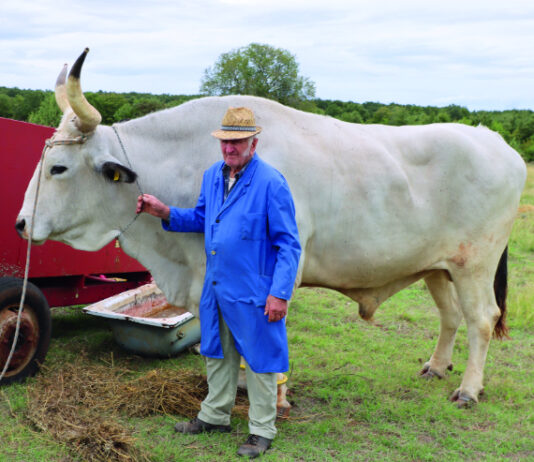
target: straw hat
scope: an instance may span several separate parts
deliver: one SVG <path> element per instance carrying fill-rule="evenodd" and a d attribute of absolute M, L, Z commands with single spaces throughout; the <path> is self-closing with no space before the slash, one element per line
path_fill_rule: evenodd
<path fill-rule="evenodd" d="M 225 114 L 222 121 L 221 127 L 222 128 L 211 133 L 215 137 L 222 140 L 242 139 L 251 137 L 261 132 L 262 128 L 256 125 L 253 111 L 245 107 L 240 107 L 236 108 L 230 107 Z"/>

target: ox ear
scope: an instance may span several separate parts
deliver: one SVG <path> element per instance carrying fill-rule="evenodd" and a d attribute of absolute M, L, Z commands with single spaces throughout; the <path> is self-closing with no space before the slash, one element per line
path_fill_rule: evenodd
<path fill-rule="evenodd" d="M 106 179 L 112 182 L 121 182 L 130 183 L 134 182 L 137 178 L 137 174 L 135 172 L 121 164 L 111 161 L 105 161 L 100 164 L 97 168 L 98 171 L 103 174 Z"/>

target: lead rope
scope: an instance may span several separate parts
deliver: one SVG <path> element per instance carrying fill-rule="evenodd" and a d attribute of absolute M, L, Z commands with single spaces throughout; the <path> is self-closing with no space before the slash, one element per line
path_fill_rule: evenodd
<path fill-rule="evenodd" d="M 22 292 L 18 310 L 16 327 L 11 349 L 3 369 L 0 375 L 0 384 L 8 369 L 17 345 L 23 309 L 26 293 L 29 271 L 34 222 L 40 186 L 45 154 L 48 149 L 55 145 L 80 144 L 86 141 L 87 137 L 85 134 L 76 138 L 70 139 L 61 139 L 55 140 L 54 137 L 47 139 L 41 155 L 40 162 L 39 172 L 35 197 L 34 201 L 31 221 L 29 229 L 29 235 L 24 275 Z"/>
<path fill-rule="evenodd" d="M 133 170 L 132 165 L 129 159 L 121 138 L 115 125 L 112 125 L 112 128 L 117 138 L 122 151 L 130 169 Z M 117 239 L 124 233 L 128 230 L 131 225 L 136 221 L 140 214 L 136 214 L 134 217 L 126 226 L 126 227 L 121 230 L 119 234 L 116 238 Z M 135 181 L 140 195 L 142 196 L 143 192 L 141 188 L 137 177 Z"/>

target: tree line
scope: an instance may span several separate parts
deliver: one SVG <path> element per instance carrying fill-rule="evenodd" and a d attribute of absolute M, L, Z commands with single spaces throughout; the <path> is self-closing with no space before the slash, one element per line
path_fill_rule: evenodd
<path fill-rule="evenodd" d="M 292 105 L 302 110 L 330 116 L 348 122 L 367 124 L 414 125 L 442 122 L 456 122 L 475 126 L 481 124 L 501 134 L 509 144 L 517 150 L 526 161 L 534 162 L 534 111 L 528 110 L 484 111 L 470 111 L 465 107 L 454 105 L 443 107 L 389 104 L 374 102 L 355 103 L 350 101 L 328 100 L 313 98 L 296 102 Z M 85 92 L 88 101 L 100 111 L 105 125 L 142 116 L 155 111 L 175 106 L 202 95 L 174 95 L 162 94 L 158 95 L 132 92 L 128 93 L 102 92 Z M 34 90 L 0 87 L 0 117 L 4 117 L 54 127 L 59 124 L 61 114 L 52 91 Z"/>
<path fill-rule="evenodd" d="M 199 95 L 157 95 L 132 92 L 128 93 L 100 92 L 88 92 L 84 93 L 88 101 L 100 111 L 103 124 L 109 125 L 122 120 L 137 118 L 152 112 L 175 106 L 194 98 Z M 0 87 L 0 117 L 4 117 L 54 127 L 58 125 L 61 118 L 61 113 L 56 103 L 54 91 L 29 90 L 14 88 Z"/>

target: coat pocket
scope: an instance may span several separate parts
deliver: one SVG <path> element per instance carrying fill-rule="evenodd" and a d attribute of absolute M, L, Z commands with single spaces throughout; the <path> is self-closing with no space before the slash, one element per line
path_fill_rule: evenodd
<path fill-rule="evenodd" d="M 267 297 L 269 294 L 272 282 L 272 278 L 268 276 L 257 275 L 257 282 L 256 291 L 254 299 L 254 304 L 259 307 L 265 307 Z"/>
<path fill-rule="evenodd" d="M 267 219 L 266 214 L 260 213 L 249 213 L 245 215 L 244 220 L 241 225 L 241 239 L 246 240 L 264 240 L 266 235 Z"/>

